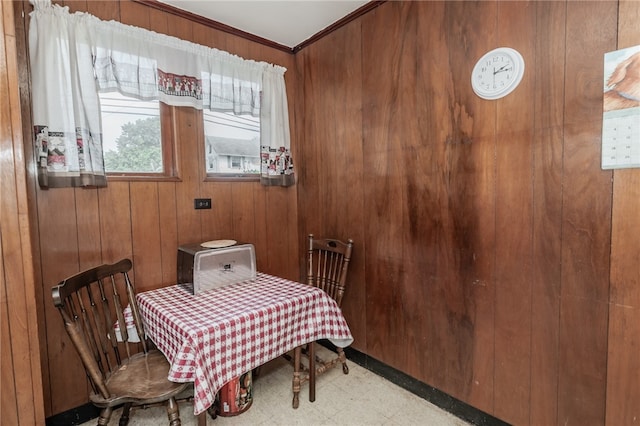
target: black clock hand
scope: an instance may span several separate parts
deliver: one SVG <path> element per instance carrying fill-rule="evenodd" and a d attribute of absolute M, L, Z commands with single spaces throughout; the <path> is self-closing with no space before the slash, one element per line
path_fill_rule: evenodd
<path fill-rule="evenodd" d="M 509 65 L 504 65 L 497 70 L 496 71 L 494 67 L 494 75 L 498 73 L 508 71 L 512 69 L 513 68 L 504 68 L 508 66 Z"/>

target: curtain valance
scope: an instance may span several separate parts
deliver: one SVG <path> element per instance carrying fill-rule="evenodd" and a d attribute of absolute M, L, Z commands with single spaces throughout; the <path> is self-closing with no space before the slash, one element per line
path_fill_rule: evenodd
<path fill-rule="evenodd" d="M 32 76 L 34 124 L 36 148 L 40 154 L 40 186 L 106 186 L 102 155 L 99 92 L 117 91 L 123 94 L 145 100 L 156 99 L 171 105 L 260 116 L 262 156 L 264 162 L 269 158 L 287 159 L 277 168 L 263 167 L 263 183 L 289 186 L 294 180 L 289 150 L 290 142 L 287 101 L 284 80 L 285 67 L 240 58 L 227 52 L 113 21 L 103 21 L 87 13 L 69 13 L 68 8 L 50 4 L 49 0 L 37 0 L 31 18 L 29 39 Z"/>

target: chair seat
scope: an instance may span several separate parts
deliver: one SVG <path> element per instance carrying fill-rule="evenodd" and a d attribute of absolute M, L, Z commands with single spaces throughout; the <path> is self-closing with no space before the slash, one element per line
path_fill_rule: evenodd
<path fill-rule="evenodd" d="M 154 348 L 147 353 L 139 353 L 132 356 L 107 379 L 106 383 L 111 393 L 111 397 L 107 399 L 98 394 L 92 393 L 90 399 L 96 405 L 101 407 L 112 406 L 126 402 L 150 404 L 163 401 L 182 392 L 188 387 L 188 383 L 182 383 L 172 382 L 167 379 L 170 366 L 163 354 Z"/>

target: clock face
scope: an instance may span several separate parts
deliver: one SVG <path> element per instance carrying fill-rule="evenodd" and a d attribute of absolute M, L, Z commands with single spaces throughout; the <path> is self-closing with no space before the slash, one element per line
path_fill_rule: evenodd
<path fill-rule="evenodd" d="M 500 98 L 512 92 L 518 85 L 522 79 L 525 67 L 523 58 L 516 50 L 509 48 L 497 48 L 487 53 L 480 58 L 473 69 L 471 77 L 472 88 L 477 95 L 482 98 L 491 100 Z"/>

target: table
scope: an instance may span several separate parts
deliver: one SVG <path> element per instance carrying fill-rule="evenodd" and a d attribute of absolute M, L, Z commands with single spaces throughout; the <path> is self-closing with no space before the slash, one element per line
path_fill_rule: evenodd
<path fill-rule="evenodd" d="M 256 279 L 234 284 L 193 295 L 180 285 L 176 285 L 139 293 L 137 299 L 147 335 L 170 362 L 169 380 L 180 382 L 194 382 L 194 414 L 199 416 L 200 425 L 207 409 L 214 403 L 216 394 L 224 384 L 265 363 L 294 349 L 299 353 L 300 346 L 320 339 L 329 339 L 338 347 L 348 347 L 354 339 L 339 307 L 323 290 L 304 284 L 258 272 Z M 298 397 L 300 386 L 294 388 L 294 399 Z"/>

